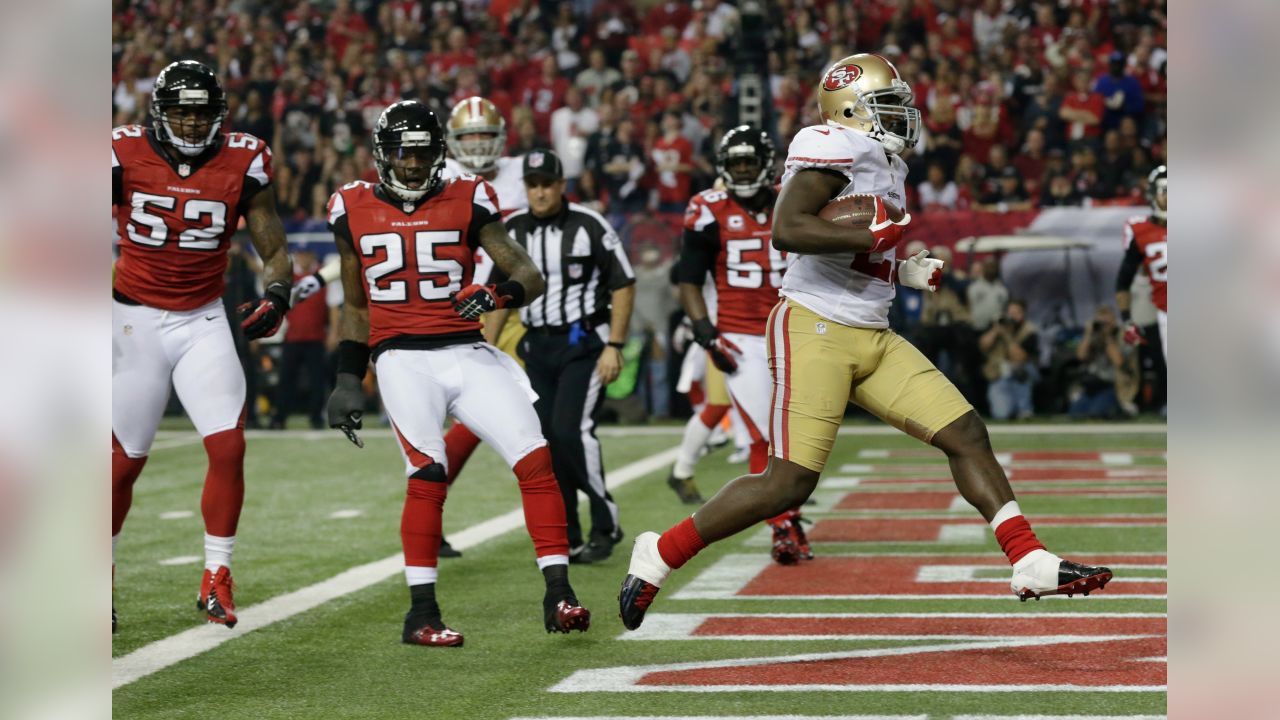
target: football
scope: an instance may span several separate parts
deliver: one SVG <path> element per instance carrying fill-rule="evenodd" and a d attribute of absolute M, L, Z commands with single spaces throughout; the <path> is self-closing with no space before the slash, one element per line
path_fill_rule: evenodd
<path fill-rule="evenodd" d="M 856 228 L 866 228 L 873 222 L 875 213 L 874 196 L 869 194 L 850 194 L 833 199 L 817 214 L 820 218 L 839 225 Z M 890 219 L 896 222 L 903 218 L 904 212 L 889 201 L 885 199 L 886 210 Z"/>

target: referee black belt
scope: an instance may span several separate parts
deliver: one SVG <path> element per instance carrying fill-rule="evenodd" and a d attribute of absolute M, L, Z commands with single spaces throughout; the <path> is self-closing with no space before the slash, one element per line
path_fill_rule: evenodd
<path fill-rule="evenodd" d="M 596 314 L 584 321 L 579 321 L 563 325 L 526 326 L 527 332 L 544 335 L 562 335 L 571 333 L 575 327 L 581 332 L 588 332 L 593 330 L 598 326 L 607 322 L 609 318 L 609 310 Z"/>

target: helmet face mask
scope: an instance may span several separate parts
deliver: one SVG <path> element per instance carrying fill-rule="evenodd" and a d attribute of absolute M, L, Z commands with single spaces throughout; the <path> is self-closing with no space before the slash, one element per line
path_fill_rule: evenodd
<path fill-rule="evenodd" d="M 739 197 L 747 198 L 756 196 L 762 188 L 772 184 L 774 175 L 774 148 L 771 140 L 767 134 L 749 125 L 741 125 L 726 132 L 716 152 L 716 169 L 719 177 L 730 192 Z"/>
<path fill-rule="evenodd" d="M 451 111 L 446 132 L 446 144 L 452 156 L 469 171 L 477 174 L 489 172 L 496 167 L 496 162 L 505 153 L 507 136 L 505 120 L 492 102 L 479 96 L 474 96 L 458 102 Z"/>
<path fill-rule="evenodd" d="M 227 104 L 223 90 L 216 76 L 209 67 L 194 61 L 178 61 L 167 66 L 158 76 L 152 92 L 151 109 L 153 128 L 158 140 L 172 147 L 185 156 L 195 157 L 216 144 L 222 122 L 227 112 Z"/>
<path fill-rule="evenodd" d="M 418 200 L 439 186 L 444 163 L 444 144 L 438 121 L 434 113 L 426 106 L 415 101 L 403 101 L 394 104 L 383 111 L 373 131 L 374 159 L 381 183 L 388 192 L 403 200 L 412 202 Z"/>
<path fill-rule="evenodd" d="M 880 142 L 889 153 L 899 154 L 914 147 L 919 138 L 921 119 L 919 110 L 911 106 L 914 96 L 910 86 L 902 80 L 893 64 L 876 54 L 859 54 L 842 59 L 828 69 L 819 87 L 819 104 L 822 117 L 826 122 L 842 125 L 867 135 Z"/>

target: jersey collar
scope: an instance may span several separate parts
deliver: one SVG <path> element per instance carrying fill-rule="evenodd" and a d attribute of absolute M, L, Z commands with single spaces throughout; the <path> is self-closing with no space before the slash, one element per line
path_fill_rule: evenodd
<path fill-rule="evenodd" d="M 181 179 L 187 180 L 206 164 L 215 157 L 222 147 L 224 134 L 220 133 L 216 135 L 213 144 L 197 156 L 175 160 L 169 153 L 163 144 L 155 136 L 153 129 L 147 128 L 145 132 L 145 136 L 151 148 Z"/>

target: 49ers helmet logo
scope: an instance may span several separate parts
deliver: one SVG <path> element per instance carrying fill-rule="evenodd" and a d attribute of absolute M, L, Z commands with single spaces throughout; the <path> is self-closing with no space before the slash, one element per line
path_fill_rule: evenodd
<path fill-rule="evenodd" d="M 854 64 L 849 64 L 833 68 L 829 71 L 824 79 L 823 85 L 823 89 L 827 91 L 834 91 L 844 88 L 858 80 L 862 73 L 862 68 Z"/>

